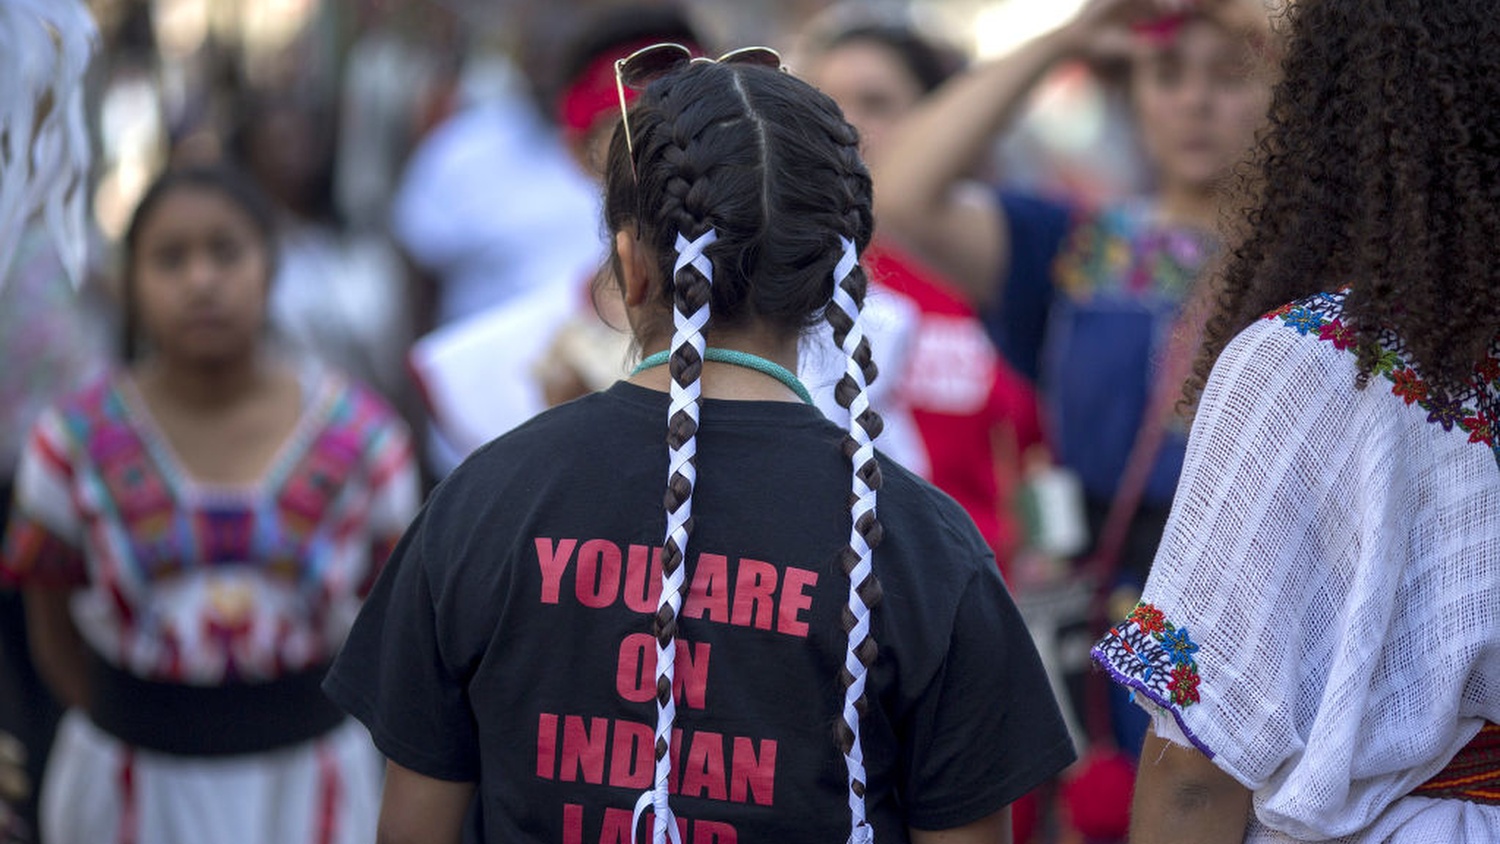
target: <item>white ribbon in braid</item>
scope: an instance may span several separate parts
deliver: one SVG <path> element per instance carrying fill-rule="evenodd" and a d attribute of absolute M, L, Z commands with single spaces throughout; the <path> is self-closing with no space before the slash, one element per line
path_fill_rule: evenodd
<path fill-rule="evenodd" d="M 679 829 L 669 805 L 668 786 L 671 763 L 670 742 L 675 719 L 674 681 L 675 638 L 663 642 L 658 638 L 656 656 L 657 687 L 669 689 L 664 702 L 659 697 L 656 743 L 667 749 L 656 761 L 653 788 L 640 796 L 634 810 L 632 824 L 632 843 L 645 807 L 652 804 L 654 813 L 653 843 L 663 844 L 669 836 L 673 844 L 682 844 Z M 667 512 L 667 540 L 673 542 L 681 557 L 678 566 L 669 574 L 664 566 L 658 608 L 670 607 L 673 619 L 680 617 L 688 535 L 687 525 L 692 515 L 692 491 L 696 484 L 696 436 L 690 436 L 678 447 L 669 446 L 668 483 L 679 474 L 688 482 L 688 494 L 677 510 Z M 674 307 L 673 353 L 690 345 L 702 361 L 706 345 L 702 332 L 709 319 L 709 307 L 706 301 L 697 311 L 689 315 Z M 691 242 L 679 232 L 675 246 L 678 255 L 674 268 L 674 277 L 690 264 L 712 285 L 712 263 L 703 251 L 718 238 L 716 232 L 711 229 Z M 684 387 L 674 378 L 670 379 L 669 425 L 679 412 L 685 412 L 692 420 L 695 432 L 698 421 L 701 386 L 697 378 Z"/>
<path fill-rule="evenodd" d="M 844 754 L 848 772 L 851 821 L 850 844 L 867 844 L 874 841 L 874 834 L 866 819 L 864 795 L 866 779 L 860 734 L 860 717 L 857 705 L 865 690 L 867 669 L 856 653 L 857 647 L 868 638 L 870 630 L 870 610 L 857 590 L 872 574 L 871 549 L 858 527 L 865 515 L 876 513 L 876 493 L 861 477 L 859 469 L 875 458 L 873 440 L 858 420 L 869 409 L 868 386 L 864 372 L 855 356 L 864 336 L 861 324 L 862 308 L 841 285 L 858 264 L 857 247 L 851 239 L 841 238 L 843 253 L 835 268 L 833 302 L 848 315 L 851 326 L 841 345 L 846 357 L 846 372 L 859 388 L 849 407 L 849 432 L 858 446 L 851 459 L 854 502 L 851 508 L 852 520 L 850 546 L 859 558 L 849 575 L 850 583 L 848 606 L 856 622 L 848 634 L 845 668 L 852 679 L 846 691 L 842 717 L 853 737 L 850 749 Z"/>

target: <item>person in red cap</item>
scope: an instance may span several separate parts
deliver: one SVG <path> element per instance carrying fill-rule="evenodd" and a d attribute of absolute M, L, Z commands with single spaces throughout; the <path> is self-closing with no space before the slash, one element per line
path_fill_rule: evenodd
<path fill-rule="evenodd" d="M 560 63 L 559 84 L 553 100 L 554 114 L 568 148 L 585 171 L 597 180 L 603 180 L 605 157 L 610 134 L 619 119 L 620 97 L 615 80 L 615 62 L 646 46 L 664 42 L 681 44 L 695 55 L 704 55 L 702 40 L 685 12 L 674 4 L 630 4 L 604 9 L 579 26 Z M 633 102 L 639 93 L 627 86 L 623 92 L 627 103 Z"/>
<path fill-rule="evenodd" d="M 553 99 L 554 115 L 567 148 L 584 172 L 602 184 L 609 137 L 619 120 L 621 95 L 628 105 L 639 93 L 627 86 L 620 92 L 615 83 L 615 62 L 644 47 L 663 42 L 681 44 L 697 57 L 705 54 L 700 36 L 683 10 L 674 4 L 654 5 L 631 4 L 604 9 L 578 27 L 560 64 L 560 83 Z M 547 405 L 552 406 L 608 386 L 626 373 L 629 346 L 623 311 L 609 286 L 591 282 L 585 289 L 587 295 L 571 319 L 560 326 L 534 371 Z"/>

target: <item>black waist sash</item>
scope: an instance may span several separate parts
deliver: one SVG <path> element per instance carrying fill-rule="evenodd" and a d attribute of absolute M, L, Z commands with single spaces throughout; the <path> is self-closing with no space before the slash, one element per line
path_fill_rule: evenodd
<path fill-rule="evenodd" d="M 260 683 L 232 682 L 213 687 L 147 680 L 111 665 L 95 654 L 90 661 L 90 716 L 98 727 L 125 743 L 143 749 L 184 756 L 222 756 L 257 753 L 304 742 L 326 734 L 343 722 L 344 714 L 321 692 L 320 684 L 328 666 L 319 666 Z"/>

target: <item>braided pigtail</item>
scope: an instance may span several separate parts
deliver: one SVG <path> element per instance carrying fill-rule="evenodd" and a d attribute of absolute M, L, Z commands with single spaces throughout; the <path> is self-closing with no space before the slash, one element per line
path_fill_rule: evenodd
<path fill-rule="evenodd" d="M 653 842 L 663 844 L 669 837 L 673 844 L 681 844 L 679 830 L 669 804 L 668 788 L 671 765 L 670 743 L 676 715 L 673 695 L 678 619 L 686 586 L 684 567 L 688 540 L 692 527 L 692 499 L 696 478 L 696 440 L 701 399 L 701 378 L 705 348 L 704 331 L 709 319 L 712 263 L 703 251 L 718 238 L 711 227 L 694 239 L 677 234 L 674 279 L 674 333 L 670 358 L 670 397 L 667 440 L 669 449 L 668 483 L 664 500 L 667 523 L 662 559 L 662 588 L 653 624 L 656 641 L 656 696 L 658 715 L 654 750 L 655 758 L 653 788 L 638 799 L 632 826 L 633 835 L 646 804 L 654 807 Z"/>
<path fill-rule="evenodd" d="M 872 550 L 881 541 L 882 529 L 876 515 L 876 495 L 882 480 L 872 443 L 883 428 L 883 420 L 869 404 L 868 385 L 878 375 L 871 349 L 860 323 L 867 285 L 854 242 L 841 236 L 842 255 L 834 270 L 835 290 L 826 316 L 833 328 L 835 341 L 845 353 L 847 368 L 836 389 L 837 402 L 849 411 L 850 421 L 843 448 L 852 465 L 851 528 L 849 545 L 840 553 L 839 562 L 850 583 L 848 601 L 842 616 L 848 643 L 844 665 L 839 675 L 845 693 L 842 715 L 835 728 L 848 772 L 851 819 L 850 844 L 873 842 L 873 829 L 866 820 L 864 799 L 867 783 L 860 737 L 860 719 L 868 707 L 865 689 L 868 670 L 878 654 L 878 646 L 871 633 L 871 608 L 880 600 L 881 590 L 871 564 Z"/>

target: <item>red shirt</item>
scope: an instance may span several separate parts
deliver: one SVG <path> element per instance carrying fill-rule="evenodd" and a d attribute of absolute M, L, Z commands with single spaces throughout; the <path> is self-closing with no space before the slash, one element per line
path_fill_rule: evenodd
<path fill-rule="evenodd" d="M 931 481 L 963 505 L 1005 569 L 1021 533 L 1011 503 L 1025 452 L 1043 441 L 1034 391 L 1000 356 L 970 304 L 937 273 L 885 242 L 876 242 L 864 253 L 863 262 L 874 282 L 909 299 L 920 313 L 910 360 L 898 376 L 900 398 L 909 407 L 928 456 Z"/>

